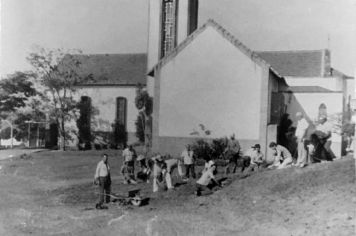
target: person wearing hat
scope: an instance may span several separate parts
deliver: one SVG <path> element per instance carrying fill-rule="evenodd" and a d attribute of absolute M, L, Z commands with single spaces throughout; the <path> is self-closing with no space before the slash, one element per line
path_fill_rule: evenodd
<path fill-rule="evenodd" d="M 261 152 L 261 148 L 260 144 L 256 144 L 246 151 L 245 156 L 251 157 L 250 158 L 250 165 L 249 170 L 254 171 L 255 168 L 259 169 L 259 168 L 263 163 L 264 162 L 263 159 L 264 155 Z"/>
<path fill-rule="evenodd" d="M 202 174 L 202 175 L 196 183 L 196 189 L 195 193 L 197 196 L 206 195 L 212 193 L 212 189 L 214 186 L 218 186 L 221 187 L 221 184 L 217 181 L 216 181 L 214 173 L 216 169 L 216 166 L 214 162 L 209 162 L 208 170 Z"/>
<path fill-rule="evenodd" d="M 319 123 L 316 127 L 316 132 L 314 133 L 317 133 L 319 138 L 325 149 L 331 157 L 333 159 L 336 157 L 331 149 L 332 139 L 332 124 L 328 122 L 327 123 L 327 118 L 325 115 L 321 115 L 319 119 Z"/>
<path fill-rule="evenodd" d="M 296 166 L 303 167 L 307 164 L 307 151 L 305 143 L 305 141 L 307 130 L 309 126 L 309 124 L 306 120 L 301 112 L 297 112 L 296 115 L 297 121 L 297 125 L 295 133 L 295 135 L 297 139 L 297 159 Z"/>
<path fill-rule="evenodd" d="M 110 168 L 108 162 L 108 156 L 107 154 L 103 154 L 102 159 L 97 165 L 94 178 L 94 184 L 99 185 L 99 201 L 96 205 L 97 210 L 98 209 L 107 209 L 103 206 L 104 202 L 104 196 L 105 198 L 105 202 L 108 203 L 110 202 L 111 182 L 110 172 Z"/>

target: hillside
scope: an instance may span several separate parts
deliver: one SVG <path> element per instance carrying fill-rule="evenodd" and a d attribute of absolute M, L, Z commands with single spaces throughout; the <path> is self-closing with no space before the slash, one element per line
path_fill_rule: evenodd
<path fill-rule="evenodd" d="M 32 154 L 32 158 L 26 159 L 16 158 L 0 161 L 1 168 L 0 173 L 0 235 L 165 235 L 326 235 L 353 235 L 355 231 L 356 208 L 355 165 L 354 159 L 349 157 L 329 163 L 312 165 L 302 169 L 292 167 L 284 170 L 268 170 L 248 175 L 237 174 L 229 185 L 209 196 L 197 197 L 193 195 L 194 181 L 178 186 L 175 191 L 152 194 L 152 186 L 144 183 L 134 186 L 123 185 L 119 171 L 122 161 L 116 152 L 110 152 L 113 180 L 113 193 L 124 193 L 133 188 L 140 188 L 144 196 L 151 198 L 149 204 L 139 208 L 110 204 L 108 210 L 97 211 L 93 207 L 97 199 L 96 187 L 91 184 L 96 162 L 100 159 L 99 152 L 42 152 Z"/>

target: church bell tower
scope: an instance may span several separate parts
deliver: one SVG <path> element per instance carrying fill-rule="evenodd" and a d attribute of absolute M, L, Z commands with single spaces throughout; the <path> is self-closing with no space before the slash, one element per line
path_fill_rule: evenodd
<path fill-rule="evenodd" d="M 162 58 L 166 55 L 195 30 L 196 30 L 198 22 L 198 0 L 150 0 L 149 5 L 149 15 L 148 38 L 148 69 L 150 69 Z"/>

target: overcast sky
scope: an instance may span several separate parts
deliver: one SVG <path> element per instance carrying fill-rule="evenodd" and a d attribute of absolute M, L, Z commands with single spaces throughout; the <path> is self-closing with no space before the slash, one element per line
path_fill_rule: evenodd
<path fill-rule="evenodd" d="M 123 53 L 146 52 L 147 44 L 147 30 L 148 0 L 1 0 L 1 75 L 12 73 L 17 70 L 25 70 L 30 68 L 25 59 L 26 55 L 30 52 L 34 44 L 49 48 L 72 48 L 81 49 L 86 53 Z M 332 66 L 350 75 L 354 75 L 356 67 L 356 0 L 200 0 L 199 17 L 199 25 L 203 24 L 207 19 L 212 18 L 228 30 L 253 50 L 296 50 L 329 48 L 331 50 Z"/>

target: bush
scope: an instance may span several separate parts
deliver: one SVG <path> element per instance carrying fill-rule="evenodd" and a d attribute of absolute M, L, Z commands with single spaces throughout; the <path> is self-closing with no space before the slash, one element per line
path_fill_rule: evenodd
<path fill-rule="evenodd" d="M 228 143 L 228 140 L 225 136 L 224 138 L 220 138 L 214 139 L 210 142 L 207 141 L 203 139 L 199 139 L 192 144 L 191 146 L 197 158 L 200 159 L 208 160 L 213 159 L 224 159 L 223 153 L 226 148 Z"/>
<path fill-rule="evenodd" d="M 145 139 L 145 123 L 144 116 L 141 111 L 138 115 L 136 122 L 135 120 L 136 132 L 136 136 L 141 143 L 144 143 Z"/>
<path fill-rule="evenodd" d="M 127 134 L 126 130 L 125 125 L 116 120 L 113 127 L 113 131 L 111 139 L 110 146 L 111 148 L 115 148 L 123 147 L 126 145 L 127 141 Z"/>

